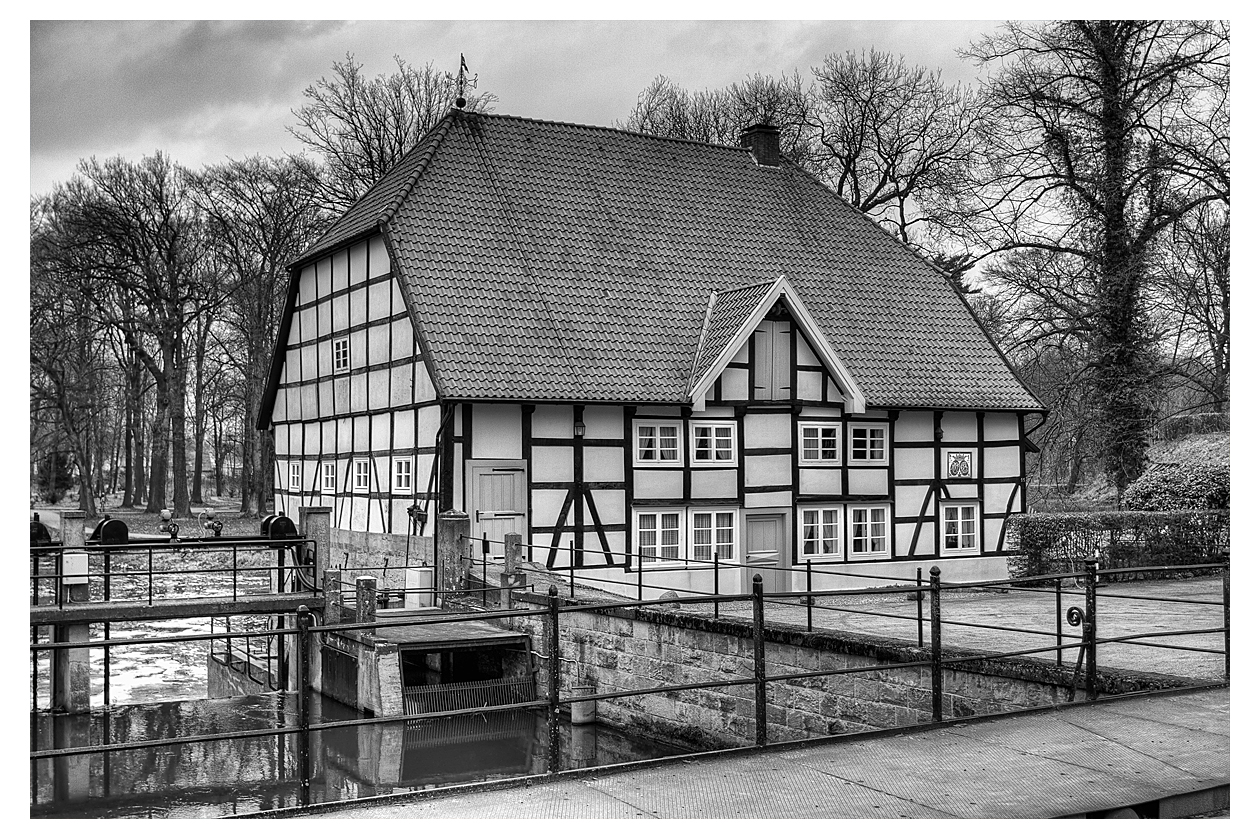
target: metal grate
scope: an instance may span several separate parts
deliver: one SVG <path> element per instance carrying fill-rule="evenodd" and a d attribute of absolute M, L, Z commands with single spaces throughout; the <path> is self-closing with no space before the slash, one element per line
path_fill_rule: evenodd
<path fill-rule="evenodd" d="M 531 701 L 536 698 L 536 687 L 532 676 L 525 677 L 494 679 L 482 681 L 403 687 L 404 713 L 411 714 L 430 713 L 510 704 Z"/>

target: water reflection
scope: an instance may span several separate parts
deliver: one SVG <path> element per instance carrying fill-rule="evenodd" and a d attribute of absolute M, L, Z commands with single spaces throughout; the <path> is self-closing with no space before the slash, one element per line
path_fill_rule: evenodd
<path fill-rule="evenodd" d="M 295 806 L 303 801 L 298 759 L 299 735 L 263 734 L 238 739 L 91 755 L 43 759 L 32 762 L 31 817 L 209 817 Z M 547 735 L 544 716 L 530 711 L 505 711 L 437 721 L 374 724 L 312 733 L 310 743 L 312 776 L 309 795 L 312 802 L 343 800 L 489 779 L 546 773 Z M 38 750 L 229 732 L 273 729 L 296 725 L 295 696 L 276 693 L 217 700 L 186 701 L 97 709 L 86 715 L 32 715 L 32 748 Z M 561 725 L 561 763 L 563 769 L 610 764 L 677 753 L 677 749 L 600 726 L 571 726 Z M 359 711 L 313 693 L 313 721 L 359 718 Z"/>

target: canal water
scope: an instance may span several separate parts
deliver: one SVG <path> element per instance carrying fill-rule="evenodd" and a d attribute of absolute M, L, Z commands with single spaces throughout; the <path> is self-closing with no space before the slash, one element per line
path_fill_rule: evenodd
<path fill-rule="evenodd" d="M 278 692 L 224 699 L 208 699 L 207 661 L 210 642 L 180 642 L 113 647 L 109 654 L 92 649 L 92 711 L 84 714 L 49 714 L 49 657 L 41 656 L 31 676 L 31 746 L 33 751 L 200 736 L 231 732 L 259 732 L 237 739 L 31 761 L 30 816 L 42 818 L 100 817 L 161 818 L 212 817 L 298 806 L 304 795 L 298 758 L 299 734 L 277 735 L 267 731 L 296 725 L 296 695 Z M 311 733 L 309 802 L 339 801 L 483 780 L 546 774 L 548 761 L 545 717 L 530 710 L 489 713 L 437 721 L 380 723 Z M 113 581 L 114 599 L 144 599 L 152 584 L 154 600 L 270 589 L 268 573 L 243 567 L 233 574 L 162 575 L 168 562 L 188 563 L 190 557 L 157 557 L 151 584 L 147 557 L 114 558 L 114 570 L 127 567 L 136 574 Z M 680 753 L 680 749 L 601 725 L 573 726 L 561 724 L 561 768 L 607 765 Z M 224 630 L 224 622 L 201 618 L 111 624 L 110 639 L 182 635 Z M 362 713 L 312 692 L 312 722 L 355 719 Z M 267 617 L 232 618 L 233 632 L 267 628 Z M 223 567 L 223 558 L 190 558 L 209 567 Z M 93 625 L 91 638 L 103 638 L 101 626 Z M 99 583 L 93 583 L 93 599 L 100 599 Z"/>
<path fill-rule="evenodd" d="M 43 759 L 32 762 L 31 818 L 182 818 L 215 817 L 298 806 L 303 800 L 298 734 L 272 735 L 266 731 L 296 725 L 296 698 L 294 694 L 276 693 L 226 699 L 152 703 L 95 709 L 86 715 L 32 714 L 33 750 L 199 736 L 215 733 L 258 731 L 258 736 L 83 756 Z M 309 803 L 349 800 L 485 780 L 546 774 L 548 765 L 546 720 L 542 713 L 520 710 L 488 713 L 436 721 L 376 723 L 311 733 Z M 597 724 L 576 727 L 564 721 L 561 726 L 561 769 L 590 767 L 683 753 L 680 749 Z M 358 711 L 312 692 L 312 722 L 362 718 Z"/>

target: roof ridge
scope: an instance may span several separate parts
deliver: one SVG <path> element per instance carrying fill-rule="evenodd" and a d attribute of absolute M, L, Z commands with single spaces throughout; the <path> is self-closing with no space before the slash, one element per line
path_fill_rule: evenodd
<path fill-rule="evenodd" d="M 712 289 L 708 299 L 705 313 L 693 358 L 687 386 L 689 390 L 694 382 L 697 368 L 702 353 L 704 349 L 718 292 Z"/>
<path fill-rule="evenodd" d="M 514 120 L 527 123 L 610 132 L 619 134 L 702 146 L 747 153 L 748 149 L 738 146 L 723 144 L 640 131 L 611 126 L 603 126 L 559 120 L 550 120 L 499 113 L 476 112 L 470 115 L 481 118 Z"/>
<path fill-rule="evenodd" d="M 451 110 L 418 140 L 411 150 L 395 165 L 400 166 L 405 164 L 407 158 L 418 149 L 423 149 L 415 168 L 390 202 L 378 216 L 376 220 L 378 226 L 389 221 L 410 194 L 421 175 L 426 169 L 454 122 L 454 109 Z"/>

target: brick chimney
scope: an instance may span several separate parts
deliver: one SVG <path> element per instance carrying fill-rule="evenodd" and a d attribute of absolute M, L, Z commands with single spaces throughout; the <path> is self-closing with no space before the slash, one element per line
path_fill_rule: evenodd
<path fill-rule="evenodd" d="M 776 127 L 765 124 L 758 124 L 747 127 L 743 130 L 740 137 L 740 146 L 750 151 L 759 165 L 765 166 L 776 167 L 780 165 L 780 150 L 779 146 L 780 130 Z"/>

